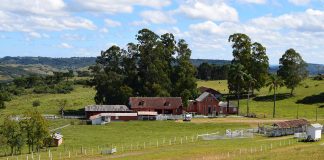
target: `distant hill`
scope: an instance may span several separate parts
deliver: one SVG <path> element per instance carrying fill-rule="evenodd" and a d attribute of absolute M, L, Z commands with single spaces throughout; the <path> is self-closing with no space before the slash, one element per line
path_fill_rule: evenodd
<path fill-rule="evenodd" d="M 44 65 L 59 69 L 76 69 L 86 67 L 91 65 L 95 63 L 96 57 L 79 57 L 63 58 L 59 58 L 41 57 L 3 57 L 5 58 L 0 58 L 0 65 L 12 64 L 23 65 L 33 65 L 35 64 Z"/>
<path fill-rule="evenodd" d="M 324 65 L 320 64 L 316 64 L 308 63 L 308 65 L 307 69 L 309 73 L 309 75 L 311 75 L 324 74 Z M 279 66 L 277 65 L 271 65 L 269 71 L 273 73 L 277 71 L 279 68 Z"/>
<path fill-rule="evenodd" d="M 15 77 L 32 74 L 52 74 L 53 71 L 67 71 L 68 69 L 77 70 L 82 70 L 95 63 L 96 57 L 80 57 L 62 58 L 40 57 L 12 57 L 6 56 L 8 57 L 0 58 L 0 81 L 9 80 Z M 221 65 L 229 64 L 232 62 L 229 60 L 223 60 L 201 59 L 191 59 L 192 65 L 198 66 L 205 62 L 210 64 Z M 320 73 L 324 74 L 324 65 L 314 64 L 308 64 L 308 70 L 311 75 L 314 75 Z M 270 72 L 274 72 L 278 69 L 278 65 L 273 65 L 269 68 Z"/>

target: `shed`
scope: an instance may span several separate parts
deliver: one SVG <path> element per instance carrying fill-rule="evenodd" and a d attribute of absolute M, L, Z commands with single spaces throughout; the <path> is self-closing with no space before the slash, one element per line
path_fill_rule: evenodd
<path fill-rule="evenodd" d="M 52 136 L 53 140 L 54 144 L 53 142 L 54 147 L 56 147 L 60 146 L 63 142 L 63 135 L 59 133 L 54 133 Z"/>
<path fill-rule="evenodd" d="M 110 116 L 106 116 L 99 114 L 97 115 L 92 116 L 88 119 L 90 120 L 92 125 L 103 125 L 109 123 L 111 120 Z"/>
<path fill-rule="evenodd" d="M 156 116 L 158 115 L 157 112 L 147 111 L 138 111 L 137 115 L 138 113 L 138 119 L 141 120 L 156 120 Z"/>
<path fill-rule="evenodd" d="M 306 130 L 307 136 L 307 140 L 316 141 L 320 140 L 321 138 L 321 132 L 323 128 L 324 127 L 320 124 L 316 123 L 317 124 L 311 124 L 307 126 L 307 132 Z"/>

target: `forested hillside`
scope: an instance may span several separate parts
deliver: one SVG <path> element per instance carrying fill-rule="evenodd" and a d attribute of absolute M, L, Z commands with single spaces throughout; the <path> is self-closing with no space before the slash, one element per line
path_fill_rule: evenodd
<path fill-rule="evenodd" d="M 7 57 L 0 58 L 0 81 L 14 79 L 12 78 L 18 77 L 24 75 L 36 74 L 51 75 L 55 71 L 79 70 L 83 70 L 88 68 L 88 66 L 95 64 L 96 57 L 80 57 L 62 58 L 40 57 L 11 57 L 7 56 Z M 197 67 L 203 63 L 206 63 L 218 66 L 224 66 L 222 65 L 230 64 L 231 60 L 223 60 L 201 59 L 191 59 L 192 64 Z M 315 75 L 319 73 L 324 74 L 324 65 L 314 64 L 309 63 L 307 67 L 310 75 Z M 270 72 L 274 72 L 278 69 L 278 65 L 270 65 Z"/>

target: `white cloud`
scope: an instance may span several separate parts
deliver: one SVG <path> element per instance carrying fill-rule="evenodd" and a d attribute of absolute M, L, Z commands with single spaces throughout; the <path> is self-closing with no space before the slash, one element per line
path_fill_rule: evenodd
<path fill-rule="evenodd" d="M 78 35 L 80 34 L 72 33 L 66 33 L 65 35 L 64 33 L 61 37 L 62 39 L 70 41 L 81 41 L 86 40 L 86 37 L 84 36 Z"/>
<path fill-rule="evenodd" d="M 235 8 L 232 7 L 221 1 L 217 1 L 212 3 L 209 3 L 201 1 L 193 1 L 195 2 L 190 2 L 185 4 L 181 4 L 177 12 L 183 13 L 192 18 L 196 18 L 209 20 L 216 21 L 238 21 L 239 18 L 238 13 Z"/>
<path fill-rule="evenodd" d="M 238 0 L 238 2 L 245 3 L 259 4 L 263 4 L 267 3 L 267 0 Z"/>
<path fill-rule="evenodd" d="M 104 33 L 108 33 L 110 31 L 106 28 L 103 28 L 99 30 L 100 32 Z"/>
<path fill-rule="evenodd" d="M 263 28 L 278 30 L 283 29 L 291 29 L 300 31 L 317 32 L 324 32 L 324 11 L 309 9 L 304 12 L 293 13 L 289 14 L 284 14 L 277 17 L 268 16 L 264 17 L 262 17 L 251 20 L 251 24 L 256 25 Z"/>
<path fill-rule="evenodd" d="M 120 22 L 109 19 L 105 19 L 104 21 L 107 26 L 110 27 L 116 27 L 121 26 L 121 23 Z"/>
<path fill-rule="evenodd" d="M 28 14 L 39 15 L 45 15 L 49 16 L 56 15 L 61 15 L 66 13 L 62 12 L 66 6 L 66 5 L 63 0 L 1 0 L 0 10 L 5 11 L 7 11 L 17 13 L 24 15 Z"/>
<path fill-rule="evenodd" d="M 67 43 L 62 43 L 58 46 L 61 48 L 65 48 L 68 49 L 73 48 L 73 46 Z"/>
<path fill-rule="evenodd" d="M 29 32 L 28 35 L 30 38 L 50 38 L 50 36 L 48 34 L 35 32 Z"/>
<path fill-rule="evenodd" d="M 31 32 L 41 30 L 46 30 L 57 31 L 69 29 L 95 29 L 96 27 L 93 22 L 87 19 L 70 15 L 65 9 L 67 5 L 61 0 L 26 0 L 22 1 L 18 0 L 2 0 L 0 7 L 0 31 L 10 31 Z"/>
<path fill-rule="evenodd" d="M 311 0 L 288 0 L 289 2 L 295 5 L 305 5 L 309 4 Z"/>
<path fill-rule="evenodd" d="M 75 8 L 71 8 L 78 11 L 99 12 L 112 14 L 119 13 L 129 13 L 133 12 L 133 7 L 137 5 L 138 6 L 144 6 L 154 8 L 160 8 L 171 4 L 171 0 L 120 0 L 116 1 L 108 0 L 74 0 L 73 3 L 74 1 Z"/>
<path fill-rule="evenodd" d="M 321 63 L 320 60 L 315 60 L 314 57 L 322 58 L 317 55 L 324 55 L 322 48 L 324 41 L 324 32 L 303 32 L 296 30 L 275 30 L 253 25 L 249 22 L 245 23 L 225 22 L 217 24 L 217 23 L 210 21 L 206 21 L 204 22 L 190 25 L 188 33 L 189 35 L 186 40 L 190 41 L 193 49 L 193 54 L 200 53 L 204 53 L 210 57 L 214 57 L 216 59 L 232 59 L 231 49 L 228 40 L 229 35 L 236 33 L 245 33 L 254 41 L 260 42 L 262 44 L 267 48 L 267 52 L 271 63 L 274 64 L 278 63 L 279 59 L 286 50 L 290 48 L 293 48 L 300 52 L 304 59 L 309 62 L 314 62 Z"/>
<path fill-rule="evenodd" d="M 154 11 L 144 11 L 140 14 L 142 18 L 143 18 L 145 22 L 157 24 L 170 23 L 176 23 L 176 20 L 172 17 L 171 13 L 167 12 L 159 11 L 160 10 L 156 10 Z"/>

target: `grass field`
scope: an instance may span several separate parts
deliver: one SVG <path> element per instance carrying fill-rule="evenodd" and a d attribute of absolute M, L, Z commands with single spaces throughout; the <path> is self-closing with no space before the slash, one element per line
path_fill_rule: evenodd
<path fill-rule="evenodd" d="M 72 110 L 72 111 L 81 109 L 90 104 L 94 104 L 94 99 L 95 91 L 91 88 L 85 88 L 81 86 L 75 86 L 75 90 L 68 94 L 35 94 L 33 93 L 20 96 L 15 96 L 10 102 L 6 103 L 6 109 L 0 110 L 0 117 L 3 117 L 6 115 L 11 114 L 19 114 L 23 113 L 28 110 L 36 109 L 42 113 L 45 114 L 59 114 L 58 110 L 59 112 L 58 101 L 66 99 L 68 102 L 68 106 L 67 104 L 66 110 Z M 31 105 L 34 100 L 39 100 L 41 104 L 40 105 L 39 107 L 35 108 Z"/>
<path fill-rule="evenodd" d="M 57 148 L 51 148 L 55 159 L 60 159 L 60 155 L 67 156 L 68 151 L 73 151 L 73 156 L 69 159 L 137 159 L 141 160 L 152 159 L 284 159 L 324 159 L 324 148 L 323 141 L 312 143 L 295 143 L 292 145 L 287 145 L 289 141 L 294 141 L 289 137 L 269 138 L 261 136 L 257 136 L 251 139 L 240 139 L 205 141 L 201 140 L 190 142 L 191 137 L 195 137 L 199 134 L 212 133 L 217 132 L 224 133 L 225 129 L 236 129 L 256 127 L 260 123 L 273 123 L 274 121 L 288 119 L 296 118 L 297 108 L 299 106 L 299 118 L 307 118 L 312 121 L 315 121 L 315 109 L 318 108 L 318 122 L 324 123 L 324 108 L 319 108 L 319 106 L 324 105 L 324 99 L 321 99 L 320 94 L 324 92 L 324 81 L 315 81 L 308 79 L 300 86 L 295 91 L 295 96 L 285 98 L 285 94 L 290 92 L 285 88 L 279 88 L 279 95 L 284 95 L 282 98 L 277 101 L 277 116 L 275 120 L 271 118 L 273 105 L 272 98 L 272 93 L 269 93 L 267 88 L 262 89 L 256 93 L 258 98 L 252 98 L 250 102 L 250 111 L 259 115 L 264 114 L 266 118 L 261 117 L 253 119 L 245 118 L 226 118 L 204 119 L 195 119 L 189 123 L 185 123 L 181 121 L 144 121 L 114 122 L 107 125 L 101 126 L 80 125 L 78 120 L 61 120 L 50 121 L 51 129 L 74 122 L 75 125 L 72 125 L 60 130 L 64 136 L 64 145 Z M 22 113 L 29 109 L 36 109 L 45 114 L 58 114 L 58 101 L 67 99 L 69 104 L 66 109 L 71 111 L 82 109 L 87 105 L 95 103 L 93 99 L 95 92 L 92 88 L 84 88 L 81 86 L 76 86 L 74 91 L 68 94 L 30 94 L 14 97 L 13 100 L 7 103 L 7 108 L 0 111 L 0 121 L 5 115 L 13 113 L 17 114 Z M 223 93 L 227 93 L 227 81 L 199 81 L 197 86 L 204 86 L 213 88 Z M 102 149 L 111 147 L 111 145 L 116 146 L 119 151 L 116 155 L 104 156 L 97 153 Z M 319 97 L 319 100 L 310 104 L 297 104 L 296 102 L 306 97 Z M 246 99 L 241 99 L 241 112 L 245 114 L 246 108 Z M 41 106 L 33 108 L 31 103 L 35 100 L 41 100 Z M 80 147 L 88 149 L 88 154 L 81 155 Z M 264 152 L 259 151 L 261 146 L 268 146 L 268 150 Z M 47 152 L 42 152 L 42 157 L 48 157 Z M 125 147 L 125 152 L 120 152 L 121 147 Z M 269 150 L 270 144 L 273 144 L 273 150 Z M 94 154 L 89 154 L 90 150 L 94 150 Z M 184 144 L 179 144 L 182 137 Z M 279 143 L 285 143 L 286 145 L 279 146 Z M 240 150 L 243 151 L 242 155 L 238 155 Z M 251 148 L 253 149 L 253 154 L 249 153 Z M 173 145 L 168 145 L 171 139 Z M 155 147 L 158 141 L 160 147 Z M 130 152 L 130 146 L 134 148 Z M 185 136 L 189 139 L 185 141 Z M 17 157 L 11 157 L 13 160 Z M 21 157 L 18 159 L 26 159 Z M 144 150 L 144 143 L 146 147 Z"/>
<path fill-rule="evenodd" d="M 232 123 L 236 118 L 228 118 L 229 122 L 225 122 L 225 118 L 220 120 L 224 123 L 215 123 L 218 119 L 211 119 L 207 123 L 202 119 L 195 119 L 191 122 L 187 123 L 171 121 L 144 121 L 116 122 L 101 126 L 79 125 L 72 125 L 61 130 L 64 136 L 64 144 L 58 148 L 51 148 L 53 159 L 67 159 L 70 151 L 71 159 L 125 159 L 136 160 L 159 159 L 249 159 L 304 159 L 311 158 L 314 160 L 319 160 L 324 158 L 324 148 L 323 141 L 312 143 L 297 142 L 290 136 L 274 138 L 269 138 L 261 136 L 255 136 L 254 138 L 230 139 L 208 141 L 204 141 L 200 139 L 196 140 L 196 135 L 200 134 L 220 132 L 220 136 L 224 133 L 225 129 L 236 129 L 249 128 L 255 124 L 249 118 L 241 119 L 243 123 Z M 108 149 L 112 146 L 117 147 L 117 153 L 113 155 L 102 155 L 98 153 L 102 150 Z M 41 157 L 47 159 L 49 153 L 45 151 L 41 153 Z M 26 155 L 22 155 L 18 159 L 25 159 Z M 16 159 L 15 156 L 10 159 Z M 194 136 L 194 141 L 191 140 Z"/>
<path fill-rule="evenodd" d="M 293 97 L 289 97 L 288 95 L 291 91 L 284 87 L 283 87 L 278 90 L 278 99 L 276 103 L 276 118 L 297 118 L 297 108 L 299 118 L 316 119 L 316 107 L 318 110 L 318 119 L 324 119 L 324 107 L 318 107 L 324 105 L 324 95 L 320 93 L 324 93 L 324 81 L 316 81 L 307 79 L 301 85 L 296 88 L 295 93 Z M 268 88 L 263 88 L 259 91 L 255 92 L 258 96 L 255 98 L 251 98 L 250 105 L 250 112 L 259 115 L 264 115 L 268 118 L 272 117 L 273 101 L 273 96 L 271 91 L 270 93 Z M 220 91 L 222 93 L 228 93 L 226 81 L 199 81 L 197 86 L 203 86 L 213 88 Z M 240 113 L 246 113 L 247 100 L 242 98 L 240 105 Z M 306 98 L 314 97 L 314 101 L 310 102 L 310 104 L 300 104 L 296 103 L 297 101 Z"/>

